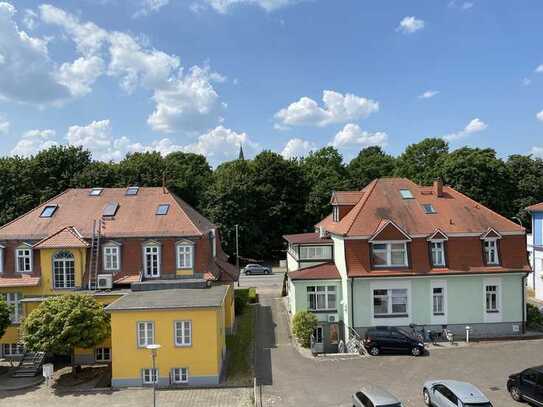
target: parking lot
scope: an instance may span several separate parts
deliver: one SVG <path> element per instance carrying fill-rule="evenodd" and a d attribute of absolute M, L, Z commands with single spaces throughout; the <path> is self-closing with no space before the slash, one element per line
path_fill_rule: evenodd
<path fill-rule="evenodd" d="M 530 366 L 543 364 L 543 340 L 538 340 L 473 344 L 464 348 L 436 350 L 427 356 L 416 358 L 409 356 L 384 356 L 342 360 L 335 358 L 310 359 L 301 355 L 292 345 L 288 327 L 288 318 L 283 301 L 280 297 L 281 275 L 253 276 L 242 278 L 242 284 L 256 285 L 260 294 L 261 306 L 257 330 L 257 379 L 263 386 L 263 406 L 297 406 L 306 405 L 327 407 L 332 406 L 351 406 L 351 394 L 365 384 L 376 384 L 385 387 L 401 399 L 407 407 L 423 406 L 422 385 L 428 379 L 452 379 L 471 382 L 480 388 L 489 398 L 495 407 L 510 407 L 516 405 L 507 392 L 505 386 L 508 375 Z"/>

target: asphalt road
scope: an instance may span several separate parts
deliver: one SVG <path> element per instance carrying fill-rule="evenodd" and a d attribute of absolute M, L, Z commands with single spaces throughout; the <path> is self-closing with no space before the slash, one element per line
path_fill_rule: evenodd
<path fill-rule="evenodd" d="M 252 276 L 242 278 L 242 286 L 257 286 L 261 303 L 257 324 L 257 352 L 256 367 L 257 381 L 263 385 L 263 407 L 310 405 L 314 407 L 351 406 L 351 394 L 364 384 L 375 384 L 383 386 L 402 399 L 406 407 L 423 406 L 422 385 L 428 379 L 453 379 L 471 382 L 480 388 L 489 398 L 495 407 L 512 407 L 518 404 L 511 400 L 505 386 L 508 375 L 530 366 L 543 364 L 543 340 L 473 344 L 465 348 L 435 350 L 428 356 L 416 358 L 409 356 L 390 356 L 368 357 L 348 360 L 330 359 L 312 359 L 302 356 L 293 346 L 289 335 L 288 316 L 280 295 L 282 274 L 270 276 Z"/>

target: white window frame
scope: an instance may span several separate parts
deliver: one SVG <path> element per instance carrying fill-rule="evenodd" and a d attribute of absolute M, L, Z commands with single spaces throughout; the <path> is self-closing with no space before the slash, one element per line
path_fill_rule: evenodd
<path fill-rule="evenodd" d="M 489 323 L 496 323 L 503 322 L 503 311 L 502 313 L 503 301 L 502 278 L 498 277 L 492 277 L 490 278 L 486 278 L 483 280 L 483 284 L 481 297 L 482 301 L 482 311 L 484 318 L 484 322 Z M 492 309 L 487 308 L 487 287 L 496 287 L 496 293 L 495 291 L 496 301 L 496 307 Z"/>
<path fill-rule="evenodd" d="M 441 316 L 445 315 L 445 311 L 446 307 L 445 300 L 446 297 L 445 288 L 441 286 L 432 286 L 432 316 Z M 440 301 L 435 301 L 438 300 Z"/>
<path fill-rule="evenodd" d="M 484 249 L 485 261 L 487 265 L 499 265 L 500 263 L 498 249 L 498 239 L 496 238 L 487 238 L 483 240 L 483 245 Z M 491 259 L 491 255 L 492 251 L 494 256 L 494 260 L 492 262 Z M 492 244 L 492 248 L 491 249 L 490 244 Z"/>
<path fill-rule="evenodd" d="M 174 322 L 174 343 L 176 347 L 188 347 L 192 346 L 192 320 L 178 320 Z"/>
<path fill-rule="evenodd" d="M 103 246 L 103 269 L 106 271 L 111 271 L 113 272 L 121 270 L 121 253 L 120 246 L 112 243 L 108 243 Z M 113 259 L 115 259 L 116 267 L 113 267 Z M 111 258 L 110 265 L 108 265 L 108 258 Z"/>
<path fill-rule="evenodd" d="M 447 280 L 431 280 L 430 295 L 430 304 L 429 304 L 431 312 L 431 323 L 434 325 L 442 325 L 448 323 L 447 319 L 448 307 L 448 297 Z M 434 299 L 437 295 L 433 291 L 437 289 L 441 289 L 441 294 L 437 294 L 442 297 L 442 308 L 441 312 L 437 312 L 434 308 Z"/>
<path fill-rule="evenodd" d="M 95 361 L 98 362 L 110 362 L 111 360 L 111 348 L 109 347 L 99 347 L 95 348 Z M 108 356 L 107 358 L 105 357 L 106 353 L 106 349 L 107 351 Z"/>
<path fill-rule="evenodd" d="M 500 286 L 497 284 L 485 284 L 484 290 L 485 294 L 485 313 L 499 313 L 501 309 L 500 296 Z M 493 307 L 489 307 L 489 296 L 494 298 L 494 303 L 495 303 Z"/>
<path fill-rule="evenodd" d="M 2 356 L 5 357 L 11 357 L 22 356 L 24 353 L 24 348 L 22 345 L 15 343 L 5 343 L 7 344 L 2 344 Z"/>
<path fill-rule="evenodd" d="M 409 314 L 409 290 L 406 288 L 374 288 L 372 291 L 372 303 L 376 297 L 375 292 L 378 291 L 386 291 L 387 309 L 388 309 L 386 313 L 377 313 L 374 308 L 373 317 L 375 318 L 391 316 L 405 316 Z M 405 291 L 405 295 L 401 295 L 402 298 L 405 297 L 405 312 L 397 312 L 393 311 L 393 305 L 400 305 L 398 304 L 393 304 L 393 298 L 397 298 L 400 297 L 398 291 Z M 385 297 L 380 295 L 379 297 Z M 396 296 L 393 295 L 396 294 Z"/>
<path fill-rule="evenodd" d="M 155 278 L 160 277 L 161 265 L 161 248 L 160 244 L 147 244 L 143 246 L 143 259 L 144 271 L 145 277 L 150 278 Z M 157 269 L 149 271 L 147 264 L 147 255 L 157 255 Z M 156 249 L 156 253 L 152 252 L 151 249 Z"/>
<path fill-rule="evenodd" d="M 433 267 L 443 267 L 446 265 L 445 258 L 445 241 L 443 240 L 431 240 L 430 243 L 431 259 L 431 263 Z M 435 261 L 434 255 L 437 255 L 441 257 L 441 262 L 435 262 L 434 259 Z M 435 247 L 435 245 L 440 245 L 440 248 Z"/>
<path fill-rule="evenodd" d="M 337 293 L 338 291 L 335 285 L 324 286 L 310 286 L 306 287 L 307 299 L 307 304 L 308 310 L 313 311 L 331 311 L 335 312 L 337 309 Z M 313 301 L 315 306 L 313 309 L 311 306 L 311 297 L 315 297 Z M 319 306 L 319 297 L 324 305 L 323 307 Z M 330 297 L 334 297 L 333 302 L 334 304 L 333 308 L 331 305 L 332 301 Z"/>
<path fill-rule="evenodd" d="M 33 251 L 31 247 L 27 246 L 21 246 L 16 248 L 16 271 L 19 273 L 32 273 L 33 269 Z M 24 260 L 24 270 L 20 270 L 20 259 L 28 259 L 28 262 Z"/>
<path fill-rule="evenodd" d="M 1 245 L 0 246 L 0 274 L 4 272 L 4 251 L 5 247 Z"/>
<path fill-rule="evenodd" d="M 194 245 L 190 243 L 179 243 L 176 250 L 177 256 L 177 269 L 193 269 L 193 259 Z"/>
<path fill-rule="evenodd" d="M 370 243 L 372 243 L 371 252 L 373 267 L 377 268 L 396 267 L 408 267 L 409 263 L 407 247 L 407 243 L 404 241 L 374 241 Z M 392 245 L 403 245 L 404 260 L 404 264 L 392 264 L 392 252 L 399 252 L 400 250 L 396 249 L 392 249 Z M 378 265 L 373 262 L 374 251 L 385 253 L 387 262 L 386 264 Z M 377 245 L 385 245 L 385 249 L 380 249 L 376 250 L 375 247 Z"/>
<path fill-rule="evenodd" d="M 181 368 L 172 368 L 171 373 L 171 380 L 172 384 L 184 384 L 188 383 L 189 379 L 189 370 L 186 366 Z"/>
<path fill-rule="evenodd" d="M 0 294 L 4 299 L 7 304 L 11 307 L 10 314 L 10 322 L 13 324 L 18 324 L 22 322 L 23 316 L 23 309 L 21 301 L 23 298 L 23 294 L 20 292 L 9 292 Z"/>
<path fill-rule="evenodd" d="M 71 251 L 65 250 L 60 250 L 53 255 L 52 260 L 52 269 L 53 285 L 53 289 L 74 289 L 76 284 L 76 266 L 75 257 Z M 55 263 L 62 263 L 62 285 L 60 285 L 60 281 L 57 280 L 57 276 L 55 267 Z M 73 278 L 67 278 L 72 277 L 68 273 L 68 263 L 73 263 L 73 274 Z M 71 255 L 71 258 L 67 257 L 56 257 L 61 253 L 67 253 Z M 68 284 L 69 281 L 73 284 Z"/>
<path fill-rule="evenodd" d="M 333 205 L 333 215 L 332 213 L 333 218 L 333 222 L 337 222 L 336 223 L 340 221 L 340 215 L 339 206 L 337 205 Z"/>
<path fill-rule="evenodd" d="M 332 258 L 332 245 L 315 245 L 311 246 L 305 245 L 300 245 L 300 260 L 323 260 L 323 259 L 327 260 Z"/>
<path fill-rule="evenodd" d="M 157 383 L 158 383 L 159 377 L 159 370 L 158 368 L 152 369 L 154 368 L 143 368 L 142 371 L 142 383 L 145 385 L 151 385 Z"/>
<path fill-rule="evenodd" d="M 138 348 L 144 348 L 149 345 L 154 344 L 155 328 L 154 321 L 139 321 L 136 323 L 137 345 Z M 143 326 L 143 330 L 139 328 Z"/>

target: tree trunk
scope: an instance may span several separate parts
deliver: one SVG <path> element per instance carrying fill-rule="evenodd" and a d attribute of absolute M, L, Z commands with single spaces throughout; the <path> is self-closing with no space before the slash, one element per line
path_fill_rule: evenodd
<path fill-rule="evenodd" d="M 80 365 L 76 364 L 75 361 L 75 348 L 72 348 L 71 355 L 72 374 L 73 377 L 77 377 L 77 376 L 81 369 Z"/>

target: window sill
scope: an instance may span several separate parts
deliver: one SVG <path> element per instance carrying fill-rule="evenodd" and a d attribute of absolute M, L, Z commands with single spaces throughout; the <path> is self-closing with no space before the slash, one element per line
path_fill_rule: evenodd
<path fill-rule="evenodd" d="M 500 310 L 487 310 L 486 313 L 489 314 L 499 314 L 500 312 Z"/>
<path fill-rule="evenodd" d="M 178 348 L 188 348 L 192 347 L 192 344 L 175 344 L 175 347 Z"/>
<path fill-rule="evenodd" d="M 308 309 L 310 312 L 319 314 L 326 313 L 336 313 L 337 311 L 337 309 L 317 309 L 319 310 L 312 309 Z"/>
<path fill-rule="evenodd" d="M 433 316 L 445 316 L 445 313 L 433 313 Z"/>
<path fill-rule="evenodd" d="M 374 318 L 377 319 L 381 318 L 385 319 L 392 318 L 407 318 L 410 316 L 407 314 L 389 314 L 385 315 L 374 315 Z"/>
<path fill-rule="evenodd" d="M 380 269 L 393 268 L 397 269 L 404 268 L 409 268 L 409 266 L 408 264 L 404 264 L 402 265 L 373 265 L 373 268 L 376 269 Z"/>

